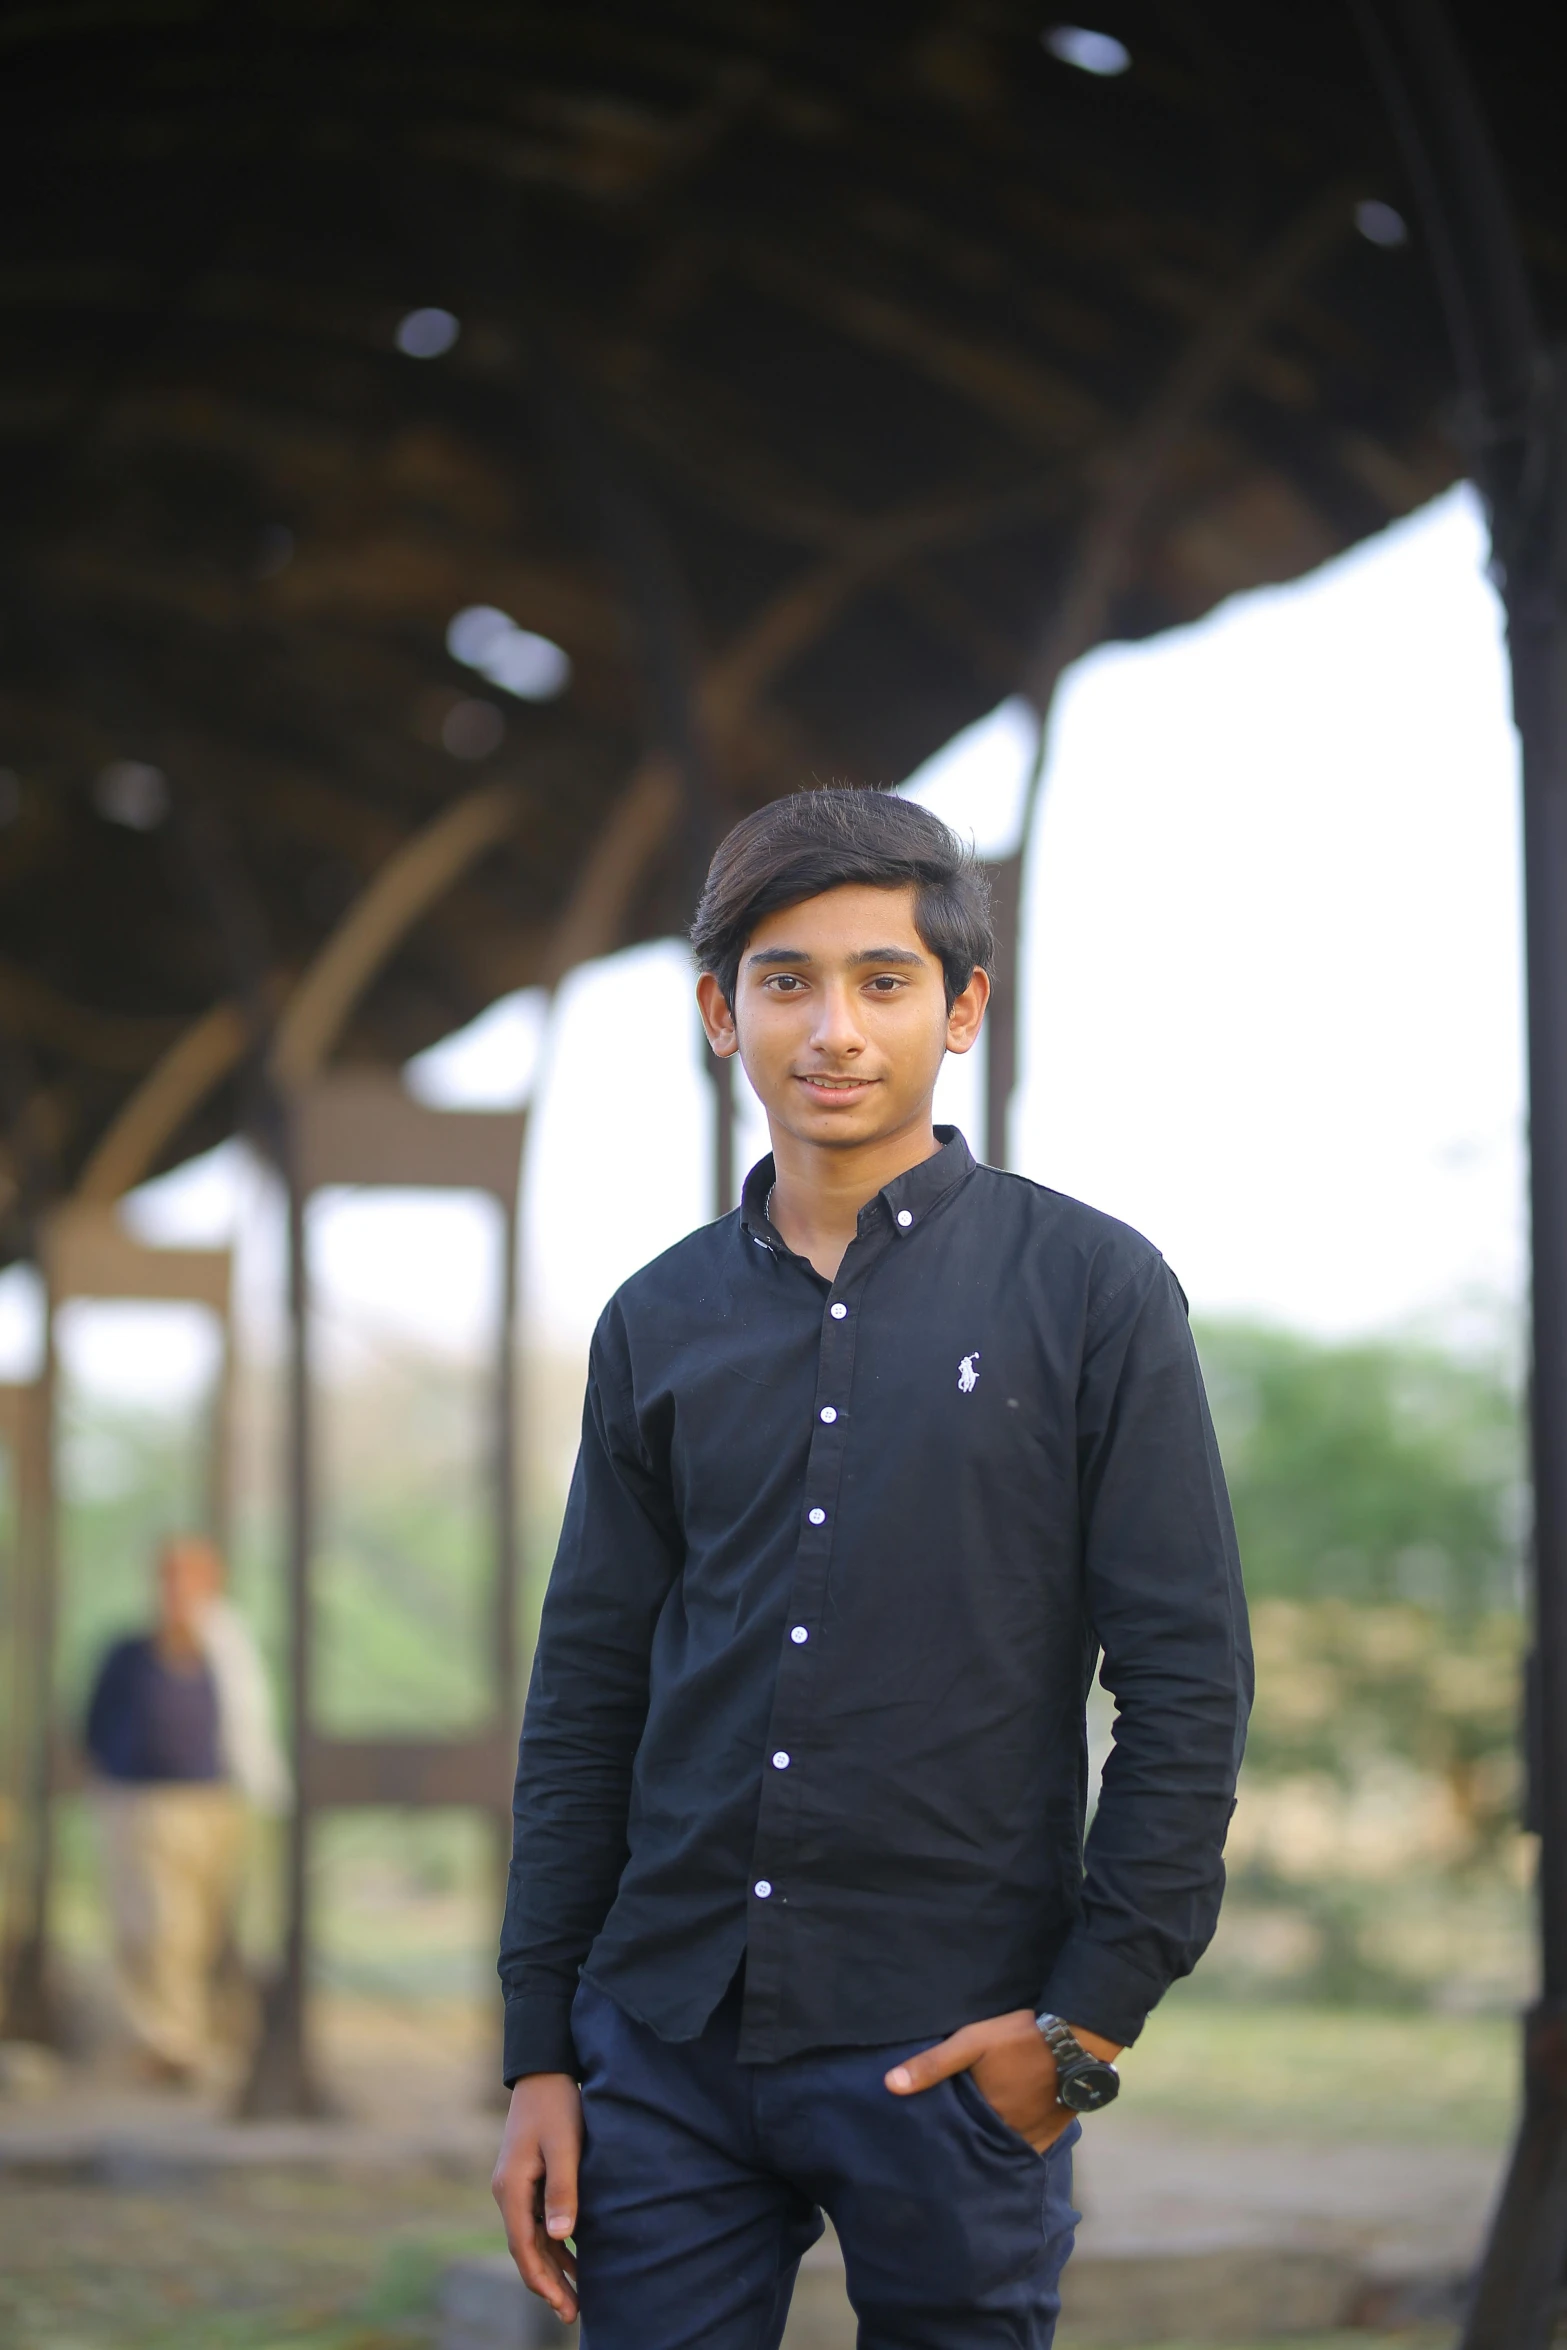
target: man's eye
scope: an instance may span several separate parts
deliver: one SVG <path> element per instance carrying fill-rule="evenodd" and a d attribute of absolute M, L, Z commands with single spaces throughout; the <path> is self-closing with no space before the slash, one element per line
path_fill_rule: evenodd
<path fill-rule="evenodd" d="M 904 982 L 895 975 L 878 975 L 871 983 L 874 989 L 884 994 L 895 992 L 903 986 Z"/>
<path fill-rule="evenodd" d="M 794 993 L 801 987 L 802 983 L 796 976 L 789 974 L 775 974 L 767 984 L 777 992 Z"/>

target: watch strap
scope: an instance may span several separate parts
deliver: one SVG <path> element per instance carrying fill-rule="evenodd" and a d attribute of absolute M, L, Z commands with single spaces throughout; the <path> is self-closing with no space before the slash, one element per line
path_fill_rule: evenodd
<path fill-rule="evenodd" d="M 1050 2012 L 1040 2012 L 1035 2019 L 1037 2027 L 1060 2067 L 1083 2060 L 1088 2054 L 1064 2020 Z"/>

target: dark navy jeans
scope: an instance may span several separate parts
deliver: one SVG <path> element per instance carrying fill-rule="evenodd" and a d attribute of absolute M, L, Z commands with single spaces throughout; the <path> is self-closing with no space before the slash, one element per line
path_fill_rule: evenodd
<path fill-rule="evenodd" d="M 763 2066 L 737 2063 L 739 1992 L 732 1989 L 698 2040 L 667 2044 L 584 1980 L 572 2016 L 581 2069 L 585 2134 L 578 2235 L 583 2350 L 777 2350 L 799 2263 L 830 2214 L 840 2241 L 864 2350 L 1050 2350 L 1059 2308 L 1059 2284 L 1078 2216 L 1071 2206 L 1071 2147 L 1081 2132 L 1075 2122 L 1043 2157 L 1002 2121 L 966 2073 L 905 2099 L 883 2087 L 886 2069 L 931 2041 L 822 2051 Z"/>

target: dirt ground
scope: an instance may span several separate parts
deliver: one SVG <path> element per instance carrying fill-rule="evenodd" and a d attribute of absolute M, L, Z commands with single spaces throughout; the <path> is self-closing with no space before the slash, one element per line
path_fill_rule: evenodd
<path fill-rule="evenodd" d="M 434 2342 L 434 2285 L 449 2259 L 499 2246 L 486 2149 L 499 2135 L 501 2114 L 488 2064 L 492 2018 L 475 2002 L 323 1999 L 317 2003 L 318 2043 L 325 2085 L 344 2116 L 378 2142 L 372 2160 L 285 2165 L 224 2162 L 193 2169 L 180 2141 L 223 2115 L 226 2094 L 195 2098 L 128 2091 L 109 2056 L 90 2068 L 45 2069 L 0 2100 L 0 2136 L 11 2156 L 0 2176 L 0 2350 L 382 2350 Z"/>
<path fill-rule="evenodd" d="M 8 2179 L 0 2193 L 0 2342 L 6 2350 L 432 2350 L 438 2338 L 434 2288 L 448 2259 L 496 2246 L 485 2177 L 427 2171 L 387 2175 L 218 2174 L 196 2189 L 44 2184 Z M 1289 2350 L 1437 2350 L 1445 2335 L 1426 2331 L 1387 2336 L 1364 2332 L 1290 2339 Z M 1066 2327 L 1060 2350 L 1072 2350 Z"/>
<path fill-rule="evenodd" d="M 465 2251 L 494 2249 L 496 2237 L 485 2174 L 378 2170 L 353 2176 L 304 2172 L 215 2173 L 199 2184 L 106 2186 L 7 2179 L 0 2191 L 0 2343 L 7 2350 L 281 2350 L 387 2350 L 430 2342 L 434 2283 L 447 2260 Z"/>
<path fill-rule="evenodd" d="M 450 2259 L 500 2249 L 487 2172 L 500 2121 L 488 2075 L 494 2019 L 475 2004 L 325 1999 L 320 2010 L 323 2068 L 353 2127 L 355 2152 L 291 2166 L 270 2157 L 194 2164 L 180 2137 L 217 2123 L 220 2105 L 120 2103 L 100 2072 L 0 2085 L 0 2350 L 436 2350 L 436 2284 Z M 1085 2257 L 1096 2229 L 1118 2258 L 1121 2219 L 1179 2244 L 1216 2210 L 1253 2202 L 1259 2239 L 1286 2241 L 1292 2211 L 1313 2202 L 1329 2235 L 1352 2233 L 1340 2204 L 1387 2206 L 1379 2224 L 1403 2238 L 1427 2201 L 1447 2214 L 1443 2235 L 1477 2236 L 1507 2124 L 1508 2030 L 1434 2018 L 1333 2018 L 1175 2010 L 1139 2060 L 1119 2138 L 1106 2132 L 1084 2165 Z M 1426 2350 L 1444 2334 L 1292 2336 L 1293 2350 Z M 1440 2169 L 1481 2140 L 1475 2179 Z"/>

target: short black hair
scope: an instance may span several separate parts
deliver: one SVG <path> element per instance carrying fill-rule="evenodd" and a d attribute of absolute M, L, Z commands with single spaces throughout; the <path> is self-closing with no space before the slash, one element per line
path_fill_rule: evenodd
<path fill-rule="evenodd" d="M 924 945 L 942 964 L 949 1010 L 977 967 L 989 969 L 996 952 L 988 881 L 981 867 L 950 827 L 920 804 L 880 789 L 832 787 L 802 790 L 771 802 L 735 824 L 716 849 L 690 930 L 699 968 L 714 975 L 729 1005 L 734 1003 L 741 957 L 759 922 L 770 913 L 846 884 L 915 889 L 914 923 Z"/>

